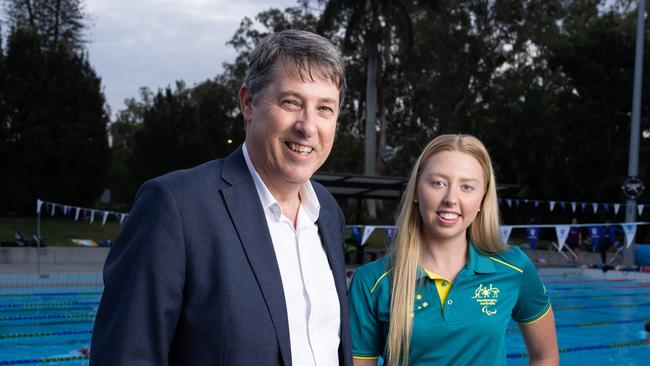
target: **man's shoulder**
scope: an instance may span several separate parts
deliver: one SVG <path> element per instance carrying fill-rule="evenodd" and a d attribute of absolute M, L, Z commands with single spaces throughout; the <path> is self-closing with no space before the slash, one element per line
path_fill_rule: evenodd
<path fill-rule="evenodd" d="M 206 186 L 212 186 L 220 183 L 220 175 L 223 168 L 224 159 L 216 159 L 198 165 L 191 168 L 176 170 L 152 179 L 151 181 L 161 183 L 172 189 L 197 189 Z"/>

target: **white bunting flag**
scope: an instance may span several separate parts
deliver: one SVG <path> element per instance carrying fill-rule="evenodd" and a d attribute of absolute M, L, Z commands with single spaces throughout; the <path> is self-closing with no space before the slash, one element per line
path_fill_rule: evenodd
<path fill-rule="evenodd" d="M 632 243 L 637 229 L 637 225 L 635 224 L 623 224 L 622 226 L 625 234 L 626 240 L 626 249 Z"/>
<path fill-rule="evenodd" d="M 94 222 L 95 210 L 90 210 L 91 213 L 90 218 L 90 223 L 92 224 Z"/>
<path fill-rule="evenodd" d="M 362 247 L 375 229 L 375 226 L 365 226 L 361 242 Z"/>
<path fill-rule="evenodd" d="M 105 225 L 107 218 L 109 214 L 108 210 L 103 212 L 102 225 Z"/>
<path fill-rule="evenodd" d="M 539 200 L 535 200 L 534 203 L 534 208 L 537 209 L 539 205 L 540 201 L 539 203 Z"/>
<path fill-rule="evenodd" d="M 75 220 L 76 221 L 78 221 L 80 212 L 80 207 L 76 207 Z"/>
<path fill-rule="evenodd" d="M 67 216 L 70 209 L 70 206 L 64 205 L 63 208 L 63 213 L 66 217 Z"/>
<path fill-rule="evenodd" d="M 37 199 L 36 213 L 39 214 L 40 214 L 42 205 L 43 205 L 43 201 L 42 201 L 39 199 Z"/>
<path fill-rule="evenodd" d="M 581 208 L 583 212 L 586 211 L 587 203 L 583 202 L 582 204 L 581 202 Z"/>
<path fill-rule="evenodd" d="M 500 228 L 502 239 L 504 243 L 507 243 L 510 236 L 512 230 L 512 226 L 505 225 L 501 225 Z"/>
<path fill-rule="evenodd" d="M 119 221 L 121 225 L 127 216 L 127 214 L 121 214 L 120 216 L 120 220 Z"/>
<path fill-rule="evenodd" d="M 512 206 L 512 201 L 511 199 L 507 199 L 506 201 L 509 208 Z"/>
<path fill-rule="evenodd" d="M 570 229 L 570 225 L 555 225 L 556 233 L 558 239 L 559 251 L 561 251 L 565 243 L 569 233 Z"/>
<path fill-rule="evenodd" d="M 571 202 L 572 213 L 573 212 L 577 211 L 576 210 L 577 203 L 575 202 Z"/>
<path fill-rule="evenodd" d="M 638 214 L 639 216 L 642 215 L 644 209 L 644 205 L 642 204 L 638 204 L 640 205 L 637 205 Z"/>
<path fill-rule="evenodd" d="M 618 212 L 620 208 L 620 204 L 616 203 L 615 205 L 614 203 L 614 211 L 615 215 L 619 213 Z"/>
<path fill-rule="evenodd" d="M 556 201 L 555 203 L 555 201 L 550 201 L 549 203 L 549 207 L 550 211 L 553 211 L 555 206 Z"/>
<path fill-rule="evenodd" d="M 51 216 L 54 216 L 55 214 L 56 204 L 51 204 Z"/>
<path fill-rule="evenodd" d="M 598 203 L 592 203 L 593 212 L 596 213 L 597 213 L 598 207 Z"/>

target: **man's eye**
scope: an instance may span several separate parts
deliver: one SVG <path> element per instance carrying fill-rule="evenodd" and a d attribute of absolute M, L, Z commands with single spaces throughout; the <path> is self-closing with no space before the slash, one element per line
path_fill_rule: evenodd
<path fill-rule="evenodd" d="M 332 113 L 334 112 L 334 109 L 332 107 L 325 105 L 324 106 L 320 106 L 319 109 L 320 110 L 325 112 Z"/>
<path fill-rule="evenodd" d="M 299 107 L 300 105 L 298 101 L 291 99 L 286 99 L 282 101 L 282 105 L 289 107 Z"/>

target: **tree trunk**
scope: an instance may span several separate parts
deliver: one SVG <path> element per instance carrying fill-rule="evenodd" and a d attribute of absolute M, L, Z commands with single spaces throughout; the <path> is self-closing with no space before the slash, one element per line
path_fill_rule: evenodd
<path fill-rule="evenodd" d="M 376 31 L 371 29 L 367 38 L 367 50 L 368 54 L 367 63 L 366 104 L 365 143 L 364 175 L 376 176 L 377 140 L 376 130 L 377 116 L 377 86 L 378 64 L 379 56 Z M 368 199 L 368 218 L 374 221 L 377 217 L 376 200 Z M 373 24 L 372 28 L 377 27 Z"/>

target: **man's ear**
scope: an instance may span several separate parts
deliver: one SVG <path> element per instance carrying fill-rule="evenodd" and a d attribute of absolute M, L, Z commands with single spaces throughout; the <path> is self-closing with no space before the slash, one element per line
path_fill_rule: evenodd
<path fill-rule="evenodd" d="M 252 115 L 253 99 L 246 84 L 242 84 L 239 91 L 240 108 L 246 125 L 251 121 Z"/>

